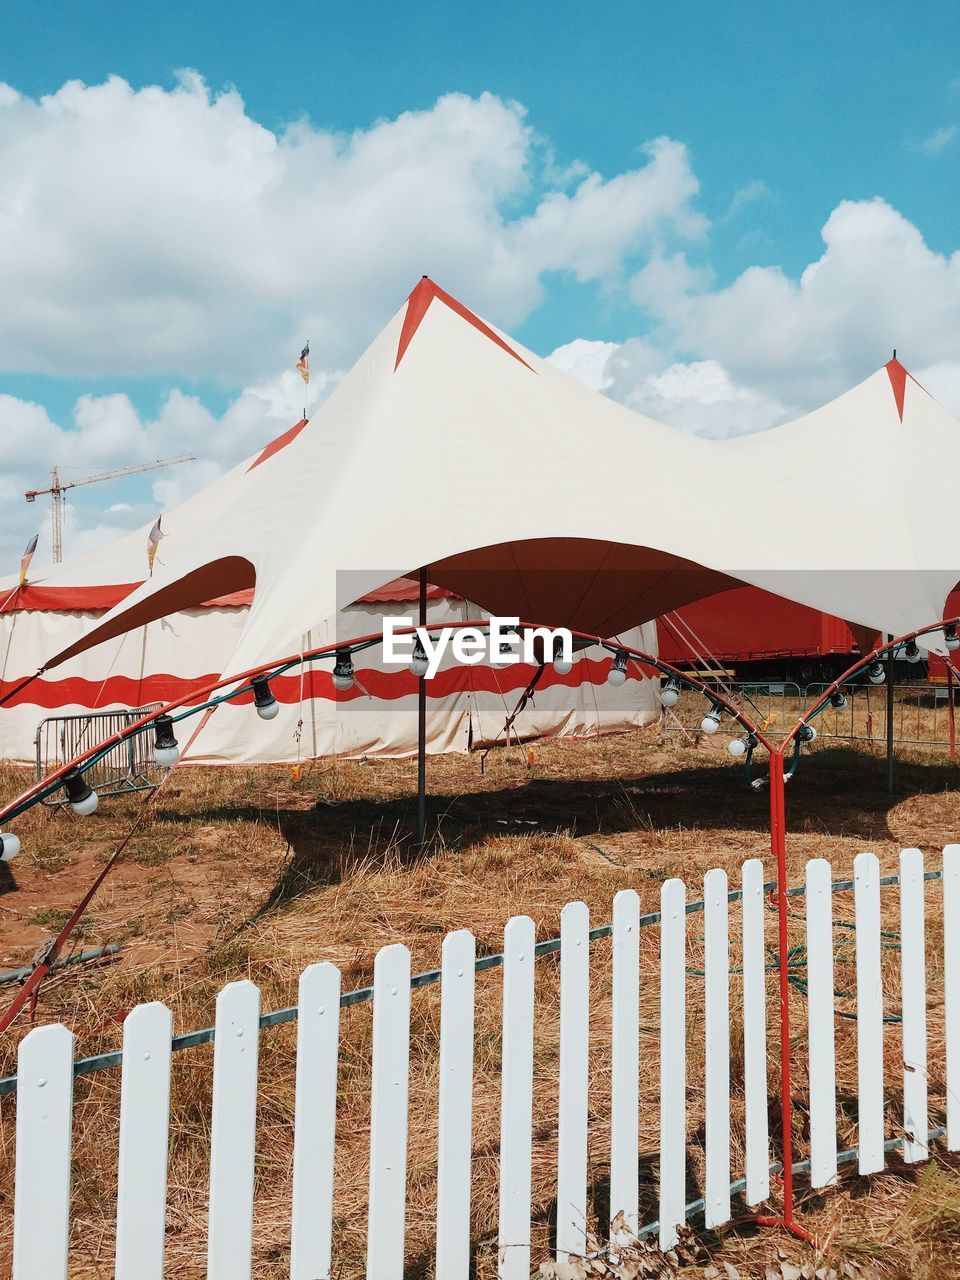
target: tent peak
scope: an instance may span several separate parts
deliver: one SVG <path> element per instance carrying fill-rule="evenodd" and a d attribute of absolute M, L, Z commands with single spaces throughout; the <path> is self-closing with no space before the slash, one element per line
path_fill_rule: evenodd
<path fill-rule="evenodd" d="M 527 368 L 531 368 L 523 358 L 503 339 L 463 304 L 442 289 L 425 273 L 408 296 L 406 304 L 406 310 L 399 340 L 395 364 L 396 371 L 419 328 L 432 302 L 438 300 Z"/>
<path fill-rule="evenodd" d="M 903 422 L 906 381 L 908 377 L 915 381 L 897 357 L 895 348 L 892 357 L 884 366 L 889 377 L 900 421 Z"/>

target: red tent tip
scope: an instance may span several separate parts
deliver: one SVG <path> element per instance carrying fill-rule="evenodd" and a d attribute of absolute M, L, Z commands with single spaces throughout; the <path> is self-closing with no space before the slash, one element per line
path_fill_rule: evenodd
<path fill-rule="evenodd" d="M 442 289 L 424 274 L 408 296 L 395 362 L 395 370 L 398 368 L 433 300 L 437 299 L 527 368 L 531 368 L 516 351 L 467 307 Z"/>
<path fill-rule="evenodd" d="M 906 380 L 908 375 L 907 370 L 897 358 L 895 350 L 893 357 L 886 363 L 885 368 L 890 380 L 900 421 L 903 421 Z"/>

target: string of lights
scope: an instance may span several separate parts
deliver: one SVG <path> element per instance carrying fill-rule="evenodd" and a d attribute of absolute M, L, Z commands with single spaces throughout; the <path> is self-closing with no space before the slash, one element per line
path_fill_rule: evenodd
<path fill-rule="evenodd" d="M 257 716 L 270 721 L 280 712 L 270 681 L 301 665 L 333 657 L 332 682 L 338 693 L 348 693 L 357 682 L 353 656 L 382 642 L 382 635 L 372 634 L 348 643 L 339 642 L 245 672 L 231 689 L 183 708 L 183 703 L 171 703 L 137 721 L 60 768 L 0 810 L 0 821 L 9 822 L 62 789 L 73 812 L 82 817 L 96 812 L 99 797 L 83 776 L 122 741 L 152 730 L 154 734 L 154 758 L 158 766 L 170 770 L 179 760 L 179 748 L 173 727 L 181 721 L 252 692 Z M 630 658 L 652 668 L 667 677 L 660 694 L 663 707 L 674 708 L 685 686 L 700 692 L 709 704 L 700 724 L 701 731 L 712 736 L 720 730 L 725 714 L 745 732 L 727 742 L 729 754 L 744 761 L 747 782 L 758 790 L 767 780 L 752 777 L 753 754 L 761 744 L 771 753 L 775 750 L 759 728 L 723 694 L 692 673 L 681 671 L 645 652 L 595 636 L 573 632 L 577 649 L 593 644 L 614 655 L 606 680 L 613 688 L 624 685 Z M 797 772 L 802 746 L 814 743 L 818 732 L 811 722 L 828 707 L 841 710 L 847 703 L 842 689 L 862 675 L 874 685 L 886 679 L 879 657 L 884 652 L 901 653 L 911 663 L 922 657 L 917 637 L 942 629 L 945 647 L 951 654 L 960 648 L 960 618 L 931 625 L 870 652 L 831 685 L 784 739 L 778 751 L 793 748 L 784 776 L 787 781 Z M 21 841 L 14 832 L 0 832 L 0 860 L 11 861 L 21 851 Z M 419 680 L 426 672 L 427 655 L 418 636 L 409 665 L 410 673 Z M 428 624 L 428 632 L 474 627 L 489 633 L 489 621 Z M 551 658 L 559 673 L 565 674 L 569 667 L 558 649 Z M 226 680 L 198 692 L 208 695 L 231 680 Z M 416 632 L 412 627 L 396 634 Z M 523 622 L 520 629 L 535 625 Z"/>

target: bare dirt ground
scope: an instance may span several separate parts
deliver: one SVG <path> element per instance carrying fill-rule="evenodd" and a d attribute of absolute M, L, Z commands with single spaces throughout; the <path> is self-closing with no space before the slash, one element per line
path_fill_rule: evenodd
<path fill-rule="evenodd" d="M 556 936 L 563 903 L 583 898 L 596 924 L 608 921 L 615 891 L 634 886 L 646 912 L 655 909 L 662 880 L 679 874 L 698 898 L 704 871 L 719 865 L 735 879 L 745 858 L 768 855 L 766 793 L 751 792 L 718 743 L 660 746 L 655 729 L 617 737 L 493 752 L 482 775 L 477 757 L 441 757 L 428 762 L 431 842 L 422 855 L 413 848 L 414 762 L 315 762 L 296 780 L 288 768 L 179 770 L 92 905 L 77 947 L 121 943 L 117 961 L 59 972 L 43 986 L 37 1021 L 61 1020 L 76 1031 L 78 1056 L 119 1047 L 125 1011 L 141 1000 L 162 999 L 173 1009 L 176 1032 L 212 1024 L 216 992 L 228 980 L 249 976 L 261 987 L 264 1010 L 295 1004 L 297 977 L 306 963 L 327 958 L 341 966 L 345 989 L 367 984 L 377 948 L 399 940 L 411 947 L 414 972 L 437 967 L 443 932 L 469 926 L 482 949 L 498 952 L 509 915 L 530 914 L 540 937 Z M 826 1245 L 825 1257 L 742 1222 L 701 1239 L 706 1253 L 690 1272 L 729 1263 L 746 1276 L 782 1269 L 777 1247 L 797 1266 L 874 1265 L 885 1277 L 953 1275 L 960 1261 L 960 1165 L 940 1149 L 928 1165 L 908 1170 L 893 1156 L 885 1173 L 865 1181 L 846 1171 L 837 1190 L 813 1197 L 801 1184 L 804 1220 Z M 808 857 L 828 856 L 836 878 L 848 878 L 855 854 L 872 849 L 892 874 L 901 847 L 920 846 L 934 866 L 944 844 L 960 839 L 960 772 L 933 754 L 900 763 L 896 796 L 886 795 L 884 763 L 876 752 L 827 747 L 805 758 L 788 794 L 790 881 L 799 884 Z M 37 808 L 15 824 L 25 849 L 0 885 L 0 966 L 24 965 L 56 929 L 134 820 L 141 799 L 107 802 L 92 820 Z M 168 1272 L 181 1278 L 204 1275 L 211 1050 L 205 1047 L 178 1054 L 173 1091 L 168 1238 Z M 109 1071 L 77 1080 L 72 1278 L 112 1275 L 118 1076 Z M 256 1277 L 281 1277 L 288 1265 L 294 1031 L 286 1026 L 262 1033 L 255 1255 Z M 335 1218 L 338 1275 L 363 1274 L 370 1044 L 369 1005 L 343 1015 Z M 432 1220 L 436 1190 L 436 1058 L 439 1003 L 435 986 L 414 995 L 407 1268 L 411 1276 L 432 1276 Z M 495 970 L 478 978 L 474 1217 L 476 1273 L 480 1280 L 495 1273 L 500 978 Z M 538 972 L 534 1179 L 536 1259 L 548 1257 L 555 1190 L 557 969 L 548 957 Z M 609 1152 L 609 954 L 595 943 L 590 1112 L 592 1211 L 602 1222 Z M 641 1118 L 643 1221 L 656 1217 L 658 938 L 651 928 L 643 939 Z M 931 1117 L 938 1124 L 943 1110 L 942 958 L 938 888 L 927 889 Z M 690 1199 L 702 1190 L 702 995 L 694 976 L 688 982 Z M 855 1023 L 841 1018 L 837 1026 L 841 1142 L 855 1146 Z M 12 1191 L 14 1101 L 0 1101 L 0 1228 L 8 1249 Z M 793 1001 L 798 1146 L 804 1154 L 806 1007 L 799 991 Z M 903 1075 L 896 1023 L 886 1033 L 889 1136 L 896 1136 Z M 731 992 L 734 1147 L 741 1141 L 740 991 L 734 975 Z M 0 1073 L 14 1072 L 16 1044 L 30 1023 L 22 1016 L 0 1047 Z M 776 1095 L 775 974 L 769 974 L 769 1083 Z M 896 950 L 884 952 L 888 1005 L 896 1012 L 899 987 Z M 692 916 L 688 937 L 691 970 L 702 952 L 702 925 Z M 21 771 L 0 771 L 0 795 L 11 796 L 24 784 Z M 897 929 L 897 894 L 885 891 L 884 914 L 892 933 Z M 838 987 L 850 986 L 847 952 L 838 944 Z M 731 915 L 732 964 L 739 944 L 735 910 Z M 837 914 L 852 916 L 852 903 L 838 899 Z"/>

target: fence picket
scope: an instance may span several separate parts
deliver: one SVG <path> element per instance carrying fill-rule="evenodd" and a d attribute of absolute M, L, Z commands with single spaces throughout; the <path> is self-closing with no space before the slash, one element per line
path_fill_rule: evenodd
<path fill-rule="evenodd" d="M 685 885 L 679 878 L 665 881 L 661 889 L 660 988 L 660 1163 L 659 1186 L 659 1240 L 661 1249 L 670 1249 L 678 1240 L 677 1227 L 685 1222 L 686 1148 L 686 1086 L 685 935 Z"/>
<path fill-rule="evenodd" d="M 71 1171 L 74 1037 L 65 1027 L 57 1024 L 31 1030 L 19 1044 L 16 1125 L 13 1261 L 12 1280 L 66 1280 L 68 1269 L 69 1213 Z"/>
<path fill-rule="evenodd" d="M 404 945 L 393 944 L 379 950 L 374 965 L 373 1043 L 367 1256 L 367 1280 L 402 1280 L 404 1268 L 404 1242 L 409 1080 L 410 952 Z"/>
<path fill-rule="evenodd" d="M 446 936 L 442 945 L 441 1026 L 439 1069 L 438 1191 L 437 1212 L 436 1275 L 444 1280 L 468 1280 L 470 1269 L 470 1223 L 472 1132 L 472 1088 L 474 1047 L 475 939 L 468 930 L 460 930 Z"/>
<path fill-rule="evenodd" d="M 520 916 L 510 920 L 505 928 L 503 972 L 503 1003 L 499 1191 L 498 1274 L 502 1280 L 530 1280 L 531 1233 L 532 1113 L 535 925 L 529 917 Z"/>
<path fill-rule="evenodd" d="M 705 1224 L 708 1229 L 726 1223 L 730 1217 L 730 1088 L 728 882 L 724 870 L 708 871 L 704 880 L 705 1099 L 706 1111 L 705 1136 L 706 1185 L 705 1190 Z"/>
<path fill-rule="evenodd" d="M 124 1020 L 121 1088 L 115 1280 L 163 1280 L 166 1206 L 172 1023 L 171 1012 L 163 1003 L 152 1002 L 135 1007 Z"/>
<path fill-rule="evenodd" d="M 808 1077 L 810 1128 L 811 1186 L 817 1189 L 836 1182 L 837 1170 L 834 973 L 831 868 L 825 859 L 813 859 L 806 864 L 807 1013 L 809 1058 Z"/>
<path fill-rule="evenodd" d="M 0 1092 L 17 1091 L 12 1280 L 66 1280 L 68 1270 L 74 1043 L 65 1027 L 32 1030 L 19 1045 L 17 1078 L 0 1082 Z M 229 983 L 218 996 L 215 1029 L 182 1038 L 183 1047 L 214 1039 L 207 1280 L 250 1280 L 252 1263 L 260 993 L 254 983 Z M 172 1015 L 161 1003 L 134 1008 L 125 1023 L 121 1061 L 116 1251 L 116 1280 L 163 1280 Z M 317 964 L 301 974 L 298 1008 L 264 1019 L 271 1025 L 298 1015 L 290 1280 L 330 1280 L 340 1016 L 340 973 L 332 964 Z M 377 954 L 373 981 L 370 1150 L 366 1277 L 370 1280 L 403 1280 L 411 1009 L 410 954 L 404 946 L 389 946 Z M 435 1273 L 444 1280 L 470 1280 L 476 943 L 465 929 L 443 939 L 441 972 L 419 976 L 416 987 L 441 979 Z M 519 916 L 506 924 L 503 955 L 482 960 L 481 969 L 503 962 L 503 1000 L 499 1186 L 498 1277 L 527 1280 L 539 1260 L 531 1257 L 536 940 L 534 921 Z M 589 909 L 574 901 L 561 911 L 556 1254 L 561 1263 L 583 1255 L 587 1244 L 591 954 Z M 614 899 L 611 935 L 610 1256 L 615 1262 L 624 1237 L 640 1229 L 638 1203 L 640 1031 L 640 900 L 635 890 L 623 890 Z M 660 1128 L 659 1241 L 671 1249 L 686 1218 L 688 1133 L 686 1127 L 686 889 L 680 879 L 662 885 L 660 915 L 641 918 L 660 927 Z M 705 1054 L 705 1226 L 711 1230 L 731 1215 L 730 1007 L 729 900 L 727 874 L 717 869 L 705 875 L 703 909 Z M 830 864 L 817 858 L 806 866 L 807 1029 L 809 1052 L 810 1184 L 817 1189 L 836 1182 L 838 1162 L 833 893 Z M 882 1171 L 884 1159 L 883 994 L 880 867 L 874 854 L 860 854 L 854 862 L 859 1166 L 861 1173 Z M 901 850 L 899 882 L 903 1072 L 903 1160 L 917 1163 L 930 1155 L 924 862 L 919 849 Z M 744 1103 L 747 1203 L 754 1205 L 769 1197 L 763 865 L 755 858 L 742 867 Z M 942 851 L 947 1149 L 960 1150 L 960 843 Z M 79 1064 L 82 1073 L 118 1064 L 112 1053 Z M 369 1000 L 369 990 L 347 996 L 347 1004 Z"/>
<path fill-rule="evenodd" d="M 335 965 L 325 962 L 308 966 L 299 980 L 295 1101 L 290 1280 L 327 1280 L 331 1267 L 334 1160 L 335 1146 L 341 974 Z"/>
<path fill-rule="evenodd" d="M 211 1137 L 210 1194 L 208 1229 L 208 1280 L 240 1280 L 250 1276 L 252 1263 L 252 1222 L 255 1156 L 260 990 L 247 979 L 225 985 L 217 999 L 216 1008 Z"/>
<path fill-rule="evenodd" d="M 925 946 L 923 856 L 919 849 L 905 849 L 900 855 L 901 974 L 902 1014 L 904 1131 L 903 1158 L 907 1164 L 926 1159 L 928 1144 Z"/>
<path fill-rule="evenodd" d="M 882 1170 L 884 1162 L 883 1072 L 883 995 L 880 956 L 880 893 L 878 860 L 874 854 L 862 853 L 854 859 L 856 947 L 859 1172 L 865 1174 Z"/>
<path fill-rule="evenodd" d="M 557 1259 L 565 1262 L 569 1256 L 583 1256 L 586 1250 L 588 1089 L 589 1065 L 589 909 L 583 902 L 570 902 L 561 911 L 560 993 L 560 1042 L 558 1132 Z"/>
<path fill-rule="evenodd" d="M 942 864 L 943 874 L 944 979 L 945 1003 L 946 1144 L 949 1151 L 960 1150 L 960 844 L 952 844 L 944 847 Z"/>
<path fill-rule="evenodd" d="M 746 1199 L 750 1206 L 758 1204 L 769 1197 L 769 1147 L 766 1057 L 766 984 L 764 937 L 763 862 L 759 859 L 750 859 L 742 867 L 743 991 Z"/>
<path fill-rule="evenodd" d="M 611 1240 L 614 1235 L 613 1224 L 622 1213 L 624 1236 L 634 1235 L 639 1228 L 638 1207 L 639 1113 L 639 934 L 640 899 L 635 889 L 620 890 L 614 898 L 612 928 L 612 1040 L 610 1200 Z"/>

